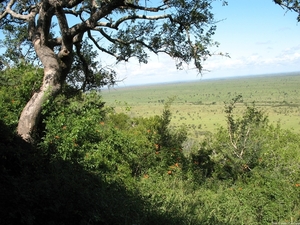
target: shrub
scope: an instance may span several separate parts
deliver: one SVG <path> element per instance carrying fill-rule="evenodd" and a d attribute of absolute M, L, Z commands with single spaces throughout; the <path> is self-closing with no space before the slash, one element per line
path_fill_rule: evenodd
<path fill-rule="evenodd" d="M 96 93 L 88 93 L 75 98 L 68 98 L 61 96 L 54 102 L 49 101 L 44 105 L 45 127 L 45 135 L 40 145 L 42 149 L 56 158 L 60 158 L 84 165 L 90 170 L 97 171 L 103 174 L 109 174 L 109 178 L 116 177 L 131 182 L 129 177 L 137 177 L 143 175 L 150 169 L 156 169 L 161 170 L 163 174 L 170 166 L 180 162 L 183 158 L 182 149 L 182 144 L 186 137 L 186 131 L 182 129 L 178 131 L 173 131 L 169 126 L 171 114 L 169 108 L 166 107 L 161 117 L 156 116 L 149 118 L 134 118 L 132 119 L 123 113 L 117 114 L 110 108 L 105 108 L 101 96 Z"/>
<path fill-rule="evenodd" d="M 15 67 L 1 71 L 0 72 L 0 116 L 6 125 L 11 127 L 11 129 L 15 129 L 16 125 L 17 125 L 19 116 L 22 110 L 33 93 L 40 87 L 41 83 L 40 77 L 43 76 L 43 71 L 32 66 L 27 64 L 20 64 Z"/>

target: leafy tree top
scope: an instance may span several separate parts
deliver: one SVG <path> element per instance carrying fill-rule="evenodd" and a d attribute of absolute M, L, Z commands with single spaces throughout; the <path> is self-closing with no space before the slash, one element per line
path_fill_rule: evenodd
<path fill-rule="evenodd" d="M 135 57 L 142 63 L 147 63 L 149 52 L 160 53 L 165 53 L 175 59 L 179 69 L 185 63 L 193 63 L 198 70 L 202 70 L 201 62 L 210 56 L 209 47 L 218 44 L 211 39 L 216 29 L 214 18 L 211 11 L 214 0 L 157 0 L 153 1 L 145 0 L 84 0 L 57 1 L 53 0 L 23 0 L 19 1 L 13 0 L 2 0 L 0 14 L 0 28 L 5 30 L 8 39 L 14 39 L 13 43 L 6 43 L 7 50 L 11 47 L 8 56 L 15 61 L 24 56 L 24 50 L 20 45 L 33 43 L 39 38 L 41 45 L 45 45 L 54 50 L 61 61 L 73 46 L 80 62 L 87 65 L 82 70 L 88 75 L 92 62 L 85 56 L 83 47 L 84 38 L 88 38 L 95 47 L 115 58 L 117 62 L 126 61 L 130 58 Z M 34 48 L 29 47 L 27 53 Z"/>

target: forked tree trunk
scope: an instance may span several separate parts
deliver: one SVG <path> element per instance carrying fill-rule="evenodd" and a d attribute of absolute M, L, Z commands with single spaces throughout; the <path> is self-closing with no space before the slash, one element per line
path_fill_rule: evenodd
<path fill-rule="evenodd" d="M 33 135 L 39 123 L 40 118 L 43 104 L 46 100 L 56 95 L 60 92 L 61 88 L 61 82 L 62 71 L 58 57 L 55 54 L 52 49 L 51 49 L 46 46 L 41 46 L 40 39 L 34 40 L 34 48 L 44 67 L 44 76 L 42 85 L 39 91 L 33 95 L 23 110 L 20 116 L 18 125 L 17 130 L 18 134 L 27 142 L 33 142 L 34 140 Z"/>

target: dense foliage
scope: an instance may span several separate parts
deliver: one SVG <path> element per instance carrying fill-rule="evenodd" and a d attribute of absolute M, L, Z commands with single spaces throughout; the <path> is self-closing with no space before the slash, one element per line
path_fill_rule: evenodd
<path fill-rule="evenodd" d="M 187 137 L 186 128 L 173 129 L 170 125 L 172 99 L 167 100 L 162 114 L 148 118 L 132 117 L 125 113 L 116 113 L 113 108 L 106 107 L 99 93 L 60 95 L 54 100 L 46 101 L 43 107 L 42 119 L 44 129 L 38 132 L 37 142 L 32 146 L 20 139 L 14 132 L 20 108 L 30 96 L 36 76 L 40 76 L 38 70 L 23 65 L 1 73 L 0 124 L 0 191 L 1 195 L 0 208 L 0 224 L 11 224 L 251 224 L 294 223 L 300 220 L 300 152 L 300 140 L 299 135 L 269 124 L 266 115 L 253 104 L 246 105 L 242 116 L 235 115 L 235 106 L 243 104 L 240 95 L 225 105 L 227 127 L 220 127 L 218 131 L 201 142 L 197 148 L 183 149 Z M 21 85 L 17 78 L 20 73 L 28 73 L 26 81 L 29 85 Z M 9 82 L 13 77 L 15 82 Z"/>
<path fill-rule="evenodd" d="M 32 66 L 21 63 L 17 66 L 7 70 L 0 71 L 0 83 L 1 87 L 0 92 L 0 102 L 2 110 L 1 111 L 0 117 L 5 121 L 7 125 L 11 125 L 15 127 L 18 122 L 18 118 L 20 114 L 22 109 L 28 100 L 35 91 L 39 89 L 41 82 L 40 78 L 43 77 L 43 73 L 41 69 L 35 68 Z"/>

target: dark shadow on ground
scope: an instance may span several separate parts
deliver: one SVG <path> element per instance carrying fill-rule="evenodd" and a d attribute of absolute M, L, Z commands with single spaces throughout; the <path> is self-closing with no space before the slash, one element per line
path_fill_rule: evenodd
<path fill-rule="evenodd" d="M 8 225 L 13 224 L 21 225 L 26 224 L 38 225 L 43 224 L 53 224 L 57 225 L 70 224 L 74 225 L 79 224 L 171 224 L 175 222 L 180 225 L 185 218 L 180 218 L 175 215 L 164 215 L 160 213 L 155 209 L 136 191 L 128 191 L 125 186 L 119 183 L 109 183 L 101 176 L 87 171 L 79 165 L 59 159 L 54 160 L 43 154 L 36 148 L 24 142 L 12 132 L 10 128 L 5 125 L 0 121 L 0 224 Z"/>

